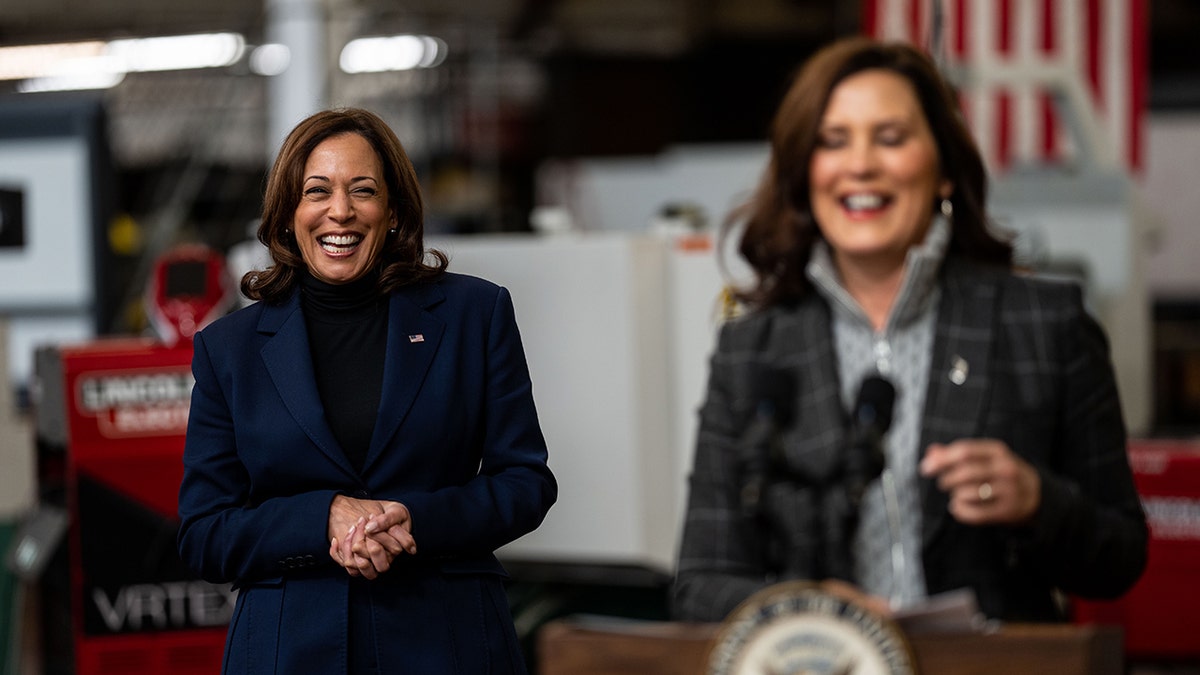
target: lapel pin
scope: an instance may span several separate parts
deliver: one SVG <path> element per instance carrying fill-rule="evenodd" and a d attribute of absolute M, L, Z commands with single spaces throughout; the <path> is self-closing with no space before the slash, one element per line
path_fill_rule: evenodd
<path fill-rule="evenodd" d="M 956 355 L 953 360 L 951 369 L 949 374 L 949 378 L 952 383 L 956 385 L 961 385 L 966 381 L 969 371 L 969 365 L 967 361 L 960 356 Z"/>
<path fill-rule="evenodd" d="M 425 338 L 424 338 L 423 334 L 415 334 L 408 336 L 410 343 L 419 343 L 424 342 Z"/>

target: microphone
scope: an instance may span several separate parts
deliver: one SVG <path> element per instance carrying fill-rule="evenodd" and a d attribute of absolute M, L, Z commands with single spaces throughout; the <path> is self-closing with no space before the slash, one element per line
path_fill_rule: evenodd
<path fill-rule="evenodd" d="M 778 447 L 778 434 L 789 423 L 795 394 L 795 382 L 791 375 L 779 369 L 760 365 L 752 367 L 749 379 L 751 399 L 756 403 L 742 440 L 742 476 L 740 498 L 743 513 L 749 516 L 757 515 L 773 465 L 780 451 Z"/>
<path fill-rule="evenodd" d="M 886 463 L 882 440 L 884 435 L 891 425 L 895 395 L 895 387 L 890 381 L 880 375 L 873 375 L 865 378 L 861 384 L 850 422 L 849 445 L 845 463 L 848 491 L 853 504 L 859 504 L 866 487 L 882 473 Z"/>

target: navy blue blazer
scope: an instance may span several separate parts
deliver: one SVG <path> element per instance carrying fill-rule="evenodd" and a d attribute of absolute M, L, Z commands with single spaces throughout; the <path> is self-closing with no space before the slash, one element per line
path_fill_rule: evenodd
<path fill-rule="evenodd" d="M 320 402 L 298 292 L 281 305 L 258 303 L 218 320 L 195 336 L 192 368 L 195 375 L 179 503 L 181 556 L 204 580 L 233 583 L 239 592 L 226 647 L 225 673 L 345 673 L 350 576 L 328 558 L 327 518 L 334 495 L 399 501 L 410 509 L 418 555 L 400 555 L 391 570 L 367 585 L 382 672 L 520 672 L 523 667 L 502 584 L 505 573 L 492 551 L 536 528 L 558 495 L 533 402 L 532 388 L 510 297 L 506 289 L 477 278 L 447 273 L 432 282 L 402 289 L 391 295 L 380 410 L 362 473 L 355 471 L 336 441 Z"/>

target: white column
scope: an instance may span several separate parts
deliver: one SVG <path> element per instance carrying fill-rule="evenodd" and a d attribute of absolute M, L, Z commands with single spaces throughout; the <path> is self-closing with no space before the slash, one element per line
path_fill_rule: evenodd
<path fill-rule="evenodd" d="M 265 0 L 267 19 L 266 37 L 268 42 L 286 46 L 290 53 L 290 60 L 286 71 L 270 77 L 267 100 L 268 114 L 268 161 L 273 161 L 281 143 L 291 129 L 305 117 L 327 106 L 328 76 L 325 22 L 322 0 Z"/>

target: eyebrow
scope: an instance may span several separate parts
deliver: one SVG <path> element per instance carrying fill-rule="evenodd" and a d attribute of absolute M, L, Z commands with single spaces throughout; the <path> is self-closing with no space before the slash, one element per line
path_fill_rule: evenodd
<path fill-rule="evenodd" d="M 304 178 L 305 182 L 312 180 L 319 180 L 327 182 L 332 182 L 331 179 L 326 176 L 320 175 L 311 175 Z M 369 176 L 358 176 L 350 179 L 351 183 L 368 180 L 378 183 L 379 182 L 375 177 Z"/>
<path fill-rule="evenodd" d="M 904 116 L 895 116 L 876 121 L 870 124 L 871 128 L 876 128 L 890 126 L 909 126 L 913 123 L 911 118 Z M 835 120 L 835 121 L 823 122 L 819 125 L 819 129 L 841 129 L 848 128 L 852 124 L 842 121 Z"/>

